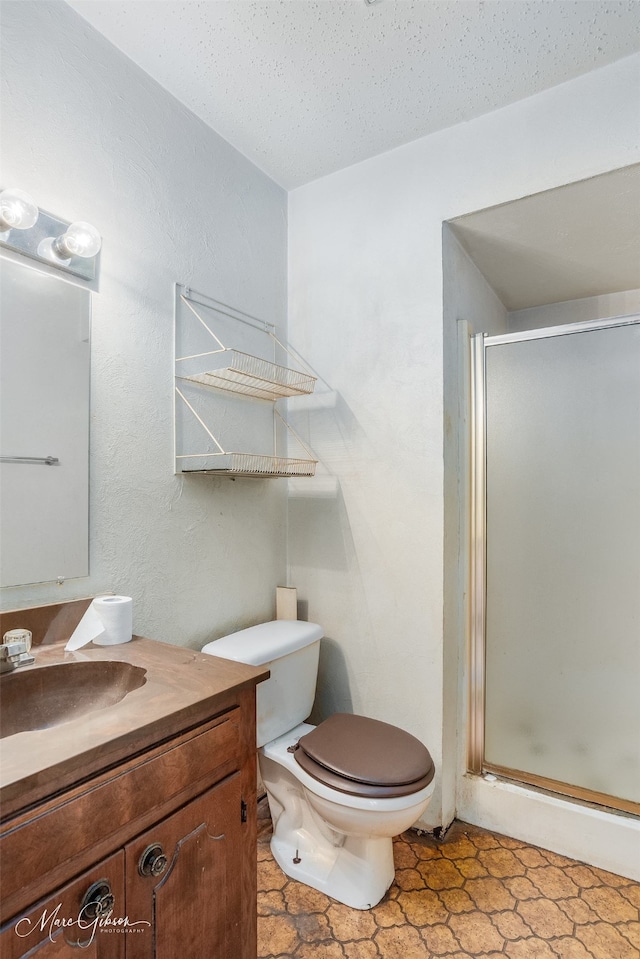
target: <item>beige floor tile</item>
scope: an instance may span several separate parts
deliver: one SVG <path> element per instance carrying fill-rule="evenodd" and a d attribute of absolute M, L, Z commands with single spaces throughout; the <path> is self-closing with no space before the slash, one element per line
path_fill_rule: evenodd
<path fill-rule="evenodd" d="M 322 914 L 312 913 L 307 915 L 298 916 L 295 922 L 295 926 L 299 939 L 305 942 L 315 943 L 333 939 L 332 930 L 327 917 Z"/>
<path fill-rule="evenodd" d="M 614 927 L 606 923 L 579 926 L 576 930 L 576 938 L 582 942 L 595 959 L 639 959 L 640 954 L 637 948 Z"/>
<path fill-rule="evenodd" d="M 449 889 L 463 886 L 464 882 L 464 878 L 460 872 L 451 861 L 444 859 L 424 861 L 419 864 L 418 870 L 427 887 L 434 890 Z"/>
<path fill-rule="evenodd" d="M 415 926 L 426 926 L 446 923 L 449 913 L 442 900 L 435 892 L 423 887 L 421 890 L 404 893 L 400 898 L 399 902 L 407 922 Z"/>
<path fill-rule="evenodd" d="M 468 878 L 476 878 L 489 875 L 488 871 L 482 863 L 477 859 L 473 858 L 458 860 L 455 863 L 456 867 L 463 877 Z"/>
<path fill-rule="evenodd" d="M 508 878 L 504 881 L 505 886 L 516 899 L 523 900 L 528 900 L 542 897 L 542 892 L 525 876 L 522 877 Z"/>
<path fill-rule="evenodd" d="M 484 832 L 476 827 L 472 827 L 467 834 L 472 842 L 478 850 L 497 849 L 501 848 L 500 843 L 497 836 L 488 832 Z"/>
<path fill-rule="evenodd" d="M 258 891 L 258 915 L 263 916 L 267 916 L 275 914 L 279 914 L 285 911 L 286 906 L 283 894 L 281 890 L 272 890 L 268 891 Z"/>
<path fill-rule="evenodd" d="M 508 911 L 499 913 L 494 914 L 490 917 L 493 923 L 505 940 L 515 940 L 532 936 L 532 930 L 516 912 Z"/>
<path fill-rule="evenodd" d="M 619 889 L 620 894 L 639 909 L 640 909 L 640 884 L 634 884 L 621 887 Z"/>
<path fill-rule="evenodd" d="M 432 954 L 416 928 L 406 925 L 404 926 L 379 930 L 375 936 L 375 941 L 383 959 L 427 959 L 432 959 Z"/>
<path fill-rule="evenodd" d="M 457 950 L 459 945 L 450 929 L 446 925 L 440 924 L 422 930 L 422 937 L 428 948 L 435 956 L 440 956 Z"/>
<path fill-rule="evenodd" d="M 397 901 L 390 900 L 386 901 L 384 900 L 379 904 L 373 908 L 372 912 L 378 926 L 382 928 L 404 925 L 407 921 L 406 917 Z"/>
<path fill-rule="evenodd" d="M 273 859 L 269 850 L 270 824 L 263 810 L 258 829 L 258 959 L 640 959 L 640 884 L 476 827 L 456 822 L 442 840 L 410 832 L 395 841 L 396 879 L 381 903 L 369 911 L 349 909 L 319 892 L 285 877 Z"/>
<path fill-rule="evenodd" d="M 582 898 L 568 898 L 570 899 L 558 900 L 557 903 L 558 907 L 570 918 L 572 922 L 579 924 L 597 922 L 599 918 Z"/>
<path fill-rule="evenodd" d="M 547 897 L 554 899 L 576 897 L 581 890 L 559 867 L 547 865 L 543 867 L 528 869 L 526 875 L 537 888 Z"/>
<path fill-rule="evenodd" d="M 607 887 L 596 887 L 582 891 L 582 898 L 598 916 L 598 918 L 610 923 L 639 921 L 638 909 L 622 896 L 618 890 Z"/>
<path fill-rule="evenodd" d="M 424 888 L 424 879 L 420 872 L 416 869 L 408 869 L 396 868 L 396 876 L 395 880 L 397 885 L 401 890 L 406 891 L 416 890 Z"/>
<path fill-rule="evenodd" d="M 516 901 L 504 884 L 495 878 L 487 877 L 488 878 L 470 879 L 466 881 L 464 889 L 473 900 L 479 910 L 489 913 L 502 910 L 512 909 L 516 906 Z"/>
<path fill-rule="evenodd" d="M 508 943 L 505 949 L 505 954 L 511 959 L 557 959 L 557 954 L 553 952 L 548 942 L 537 937 L 533 937 L 516 942 Z"/>
<path fill-rule="evenodd" d="M 410 844 L 406 842 L 400 841 L 396 843 L 394 851 L 394 858 L 396 869 L 409 868 L 415 868 L 418 862 L 418 858 L 415 853 Z"/>
<path fill-rule="evenodd" d="M 292 919 L 286 916 L 258 917 L 258 956 L 270 956 L 290 952 L 296 947 L 298 940 L 298 935 Z"/>
<path fill-rule="evenodd" d="M 361 942 L 346 943 L 343 947 L 345 959 L 382 959 L 381 955 L 375 942 L 371 941 L 359 941 Z"/>
<path fill-rule="evenodd" d="M 443 890 L 437 895 L 444 906 L 450 913 L 455 913 L 473 911 L 478 907 L 470 896 L 468 892 L 463 889 L 453 889 L 451 890 Z"/>
<path fill-rule="evenodd" d="M 539 899 L 519 903 L 517 911 L 536 936 L 547 938 L 566 936 L 573 934 L 573 923 L 564 912 L 560 910 L 556 903 L 547 899 Z"/>
<path fill-rule="evenodd" d="M 564 868 L 573 865 L 574 861 L 565 857 L 548 850 L 543 850 L 543 854 L 552 865 Z"/>
<path fill-rule="evenodd" d="M 521 861 L 516 857 L 512 851 L 499 847 L 501 848 L 482 850 L 478 853 L 478 859 L 485 867 L 491 876 L 498 878 L 502 878 L 519 876 L 525 874 L 525 867 Z"/>
<path fill-rule="evenodd" d="M 565 874 L 580 887 L 587 888 L 601 884 L 601 880 L 597 877 L 591 868 L 582 864 L 577 863 L 564 869 Z"/>
<path fill-rule="evenodd" d="M 460 914 L 451 916 L 448 924 L 464 950 L 474 955 L 480 952 L 495 951 L 502 951 L 504 944 L 504 939 L 492 923 L 489 917 L 481 912 L 476 912 Z"/>
<path fill-rule="evenodd" d="M 258 889 L 264 891 L 279 890 L 283 889 L 287 882 L 287 878 L 274 860 L 263 860 L 258 863 Z"/>
<path fill-rule="evenodd" d="M 626 886 L 630 884 L 630 880 L 591 866 L 590 868 L 602 884 L 617 888 Z"/>
<path fill-rule="evenodd" d="M 333 942 L 324 942 L 316 944 L 304 944 L 295 953 L 296 959 L 345 959 L 345 952 L 340 944 Z"/>
<path fill-rule="evenodd" d="M 583 944 L 577 940 L 571 937 L 567 937 L 560 939 L 554 940 L 551 947 L 554 953 L 561 959 L 592 959 L 592 955 L 588 952 Z"/>
<path fill-rule="evenodd" d="M 321 913 L 326 911 L 333 901 L 332 899 L 320 892 L 306 885 L 295 882 L 288 882 L 283 893 L 287 911 L 294 915 L 319 912 Z"/>
<path fill-rule="evenodd" d="M 640 956 L 640 923 L 636 922 L 631 922 L 629 923 L 621 923 L 617 924 L 616 928 L 638 951 Z"/>
<path fill-rule="evenodd" d="M 441 854 L 448 859 L 464 859 L 474 857 L 477 853 L 477 849 L 468 837 L 462 836 L 449 843 L 449 842 L 443 844 L 441 850 Z"/>
<path fill-rule="evenodd" d="M 525 847 L 514 850 L 514 854 L 525 866 L 530 868 L 537 867 L 547 866 L 548 862 L 539 850 Z"/>
<path fill-rule="evenodd" d="M 357 940 L 368 938 L 372 938 L 377 929 L 375 918 L 370 911 L 349 909 L 349 907 L 333 902 L 326 913 L 334 938 L 340 941 Z"/>
<path fill-rule="evenodd" d="M 498 835 L 497 837 L 500 844 L 506 848 L 513 849 L 527 848 L 527 844 L 523 841 L 514 839 L 503 835 Z"/>

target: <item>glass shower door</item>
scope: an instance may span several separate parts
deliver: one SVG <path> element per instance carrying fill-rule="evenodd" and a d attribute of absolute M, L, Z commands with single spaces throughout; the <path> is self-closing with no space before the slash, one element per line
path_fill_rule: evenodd
<path fill-rule="evenodd" d="M 616 326 L 562 328 L 484 339 L 486 558 L 484 697 L 484 769 L 580 797 L 638 812 L 640 800 L 640 325 L 638 321 Z"/>

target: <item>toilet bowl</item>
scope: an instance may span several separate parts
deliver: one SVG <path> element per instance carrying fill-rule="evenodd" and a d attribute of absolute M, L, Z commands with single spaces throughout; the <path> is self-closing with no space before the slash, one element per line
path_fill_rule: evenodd
<path fill-rule="evenodd" d="M 369 909 L 381 900 L 395 877 L 392 838 L 414 824 L 424 814 L 434 789 L 434 767 L 428 751 L 417 739 L 396 727 L 365 717 L 337 713 L 316 727 L 302 721 L 311 711 L 315 689 L 321 628 L 315 624 L 282 620 L 255 626 L 207 644 L 202 652 L 236 661 L 269 666 L 271 677 L 257 687 L 257 739 L 260 772 L 267 794 L 273 824 L 272 853 L 284 873 L 355 909 Z"/>

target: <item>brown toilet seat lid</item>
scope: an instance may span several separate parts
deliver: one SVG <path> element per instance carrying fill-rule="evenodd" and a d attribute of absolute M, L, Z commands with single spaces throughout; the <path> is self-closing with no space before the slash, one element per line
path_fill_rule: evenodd
<path fill-rule="evenodd" d="M 392 725 L 365 717 L 348 714 L 334 714 L 300 739 L 294 755 L 299 765 L 315 778 L 342 791 L 364 796 L 395 796 L 411 794 L 429 784 L 435 773 L 433 761 L 426 747 L 414 736 Z"/>

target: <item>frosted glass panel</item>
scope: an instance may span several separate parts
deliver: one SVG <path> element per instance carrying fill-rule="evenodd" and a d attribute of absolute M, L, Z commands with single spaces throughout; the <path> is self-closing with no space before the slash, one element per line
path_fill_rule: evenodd
<path fill-rule="evenodd" d="M 640 803 L 640 325 L 634 325 L 486 346 L 487 450 L 487 588 L 485 761 Z"/>

